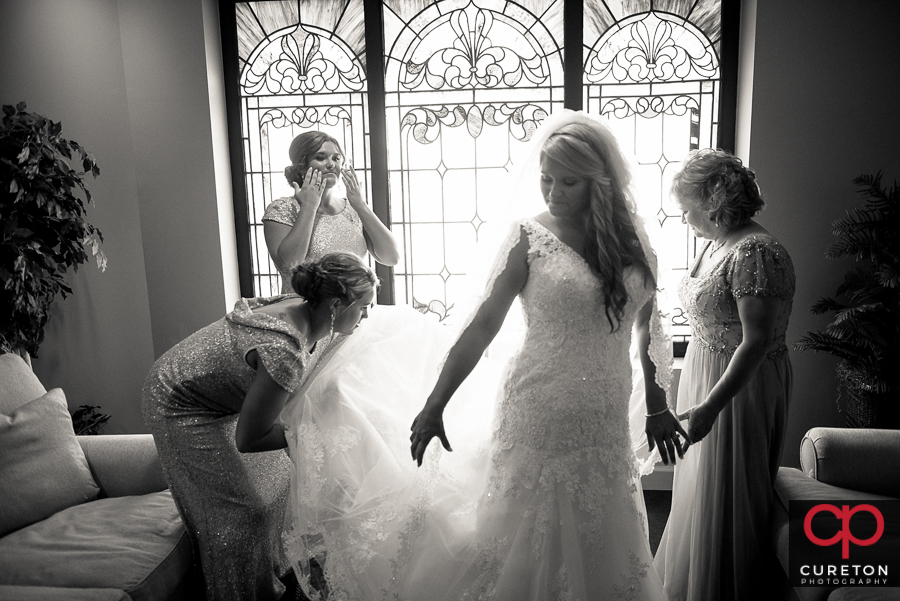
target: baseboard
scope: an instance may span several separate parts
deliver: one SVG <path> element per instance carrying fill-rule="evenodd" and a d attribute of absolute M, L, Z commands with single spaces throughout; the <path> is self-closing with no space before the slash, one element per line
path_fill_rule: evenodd
<path fill-rule="evenodd" d="M 668 465 L 658 464 L 651 474 L 642 477 L 641 482 L 643 490 L 672 490 L 672 485 L 674 474 L 674 466 Z"/>

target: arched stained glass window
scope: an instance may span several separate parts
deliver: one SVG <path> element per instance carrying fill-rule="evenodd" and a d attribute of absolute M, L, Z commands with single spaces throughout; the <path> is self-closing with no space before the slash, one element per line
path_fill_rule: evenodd
<path fill-rule="evenodd" d="M 510 2 L 461 2 L 448 0 L 436 2 L 421 11 L 418 3 L 397 1 L 384 3 L 386 112 L 392 229 L 402 242 L 402 259 L 393 272 L 396 300 L 445 318 L 451 312 L 465 279 L 465 257 L 469 257 L 481 229 L 492 221 L 493 202 L 502 197 L 507 175 L 539 122 L 550 112 L 563 109 L 562 2 L 529 2 L 529 8 Z"/>
<path fill-rule="evenodd" d="M 721 29 L 721 13 L 719 0 L 663 2 L 585 3 L 584 36 L 584 104 L 589 113 L 606 116 L 625 150 L 635 157 L 637 164 L 633 179 L 641 211 L 648 219 L 648 228 L 661 258 L 669 269 L 668 280 L 659 284 L 670 293 L 663 310 L 670 314 L 675 335 L 684 339 L 689 330 L 674 290 L 695 256 L 697 245 L 687 226 L 681 223 L 681 215 L 668 194 L 672 176 L 689 150 L 717 145 L 720 85 L 719 48 Z M 647 10 L 658 5 L 660 10 Z"/>
<path fill-rule="evenodd" d="M 339 141 L 364 185 L 368 182 L 369 155 L 366 140 L 368 117 L 365 69 L 365 37 L 363 1 L 304 2 L 284 1 L 240 2 L 234 5 L 237 27 L 242 148 L 255 295 L 276 295 L 281 289 L 280 277 L 267 252 L 261 218 L 266 206 L 276 198 L 293 194 L 282 173 L 289 163 L 288 150 L 292 138 L 306 130 L 322 130 Z"/>
<path fill-rule="evenodd" d="M 535 128 L 546 115 L 565 106 L 607 117 L 626 149 L 639 161 L 634 179 L 643 212 L 648 215 L 660 256 L 674 261 L 671 280 L 662 284 L 671 292 L 697 250 L 693 240 L 668 196 L 669 179 L 689 149 L 722 145 L 733 133 L 733 117 L 721 118 L 723 102 L 733 104 L 736 91 L 736 10 L 721 0 L 384 0 L 378 3 L 367 0 L 220 0 L 242 295 L 273 294 L 279 290 L 278 275 L 266 251 L 260 218 L 270 200 L 291 193 L 282 175 L 291 138 L 307 129 L 322 129 L 339 139 L 363 181 L 371 205 L 401 242 L 401 262 L 392 270 L 381 268 L 382 286 L 378 299 L 410 304 L 443 320 L 450 313 L 465 277 L 463 259 L 491 219 L 492 203 Z M 676 326 L 684 321 L 673 294 L 668 309 Z"/>

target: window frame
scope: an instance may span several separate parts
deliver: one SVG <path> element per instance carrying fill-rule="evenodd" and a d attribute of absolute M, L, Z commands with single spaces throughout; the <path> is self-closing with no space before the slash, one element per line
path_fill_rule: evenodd
<path fill-rule="evenodd" d="M 218 0 L 222 50 L 229 151 L 240 291 L 242 297 L 254 297 L 249 209 L 243 159 L 237 28 L 234 4 L 253 0 Z M 366 29 L 366 66 L 381 65 L 381 70 L 368 68 L 366 73 L 370 131 L 371 181 L 371 204 L 374 212 L 389 228 L 391 224 L 387 152 L 373 152 L 372 148 L 387 149 L 383 39 L 382 2 L 368 2 L 364 3 Z M 737 0 L 721 0 L 720 103 L 717 147 L 732 151 L 735 145 L 741 2 Z M 566 69 L 564 73 L 564 107 L 574 110 L 582 110 L 584 96 L 583 1 L 564 3 L 564 65 L 578 65 L 578 69 Z M 376 263 L 376 271 L 382 282 L 378 295 L 378 304 L 394 304 L 393 268 Z M 655 10 L 651 0 L 649 10 Z M 680 349 L 676 342 L 676 356 Z"/>

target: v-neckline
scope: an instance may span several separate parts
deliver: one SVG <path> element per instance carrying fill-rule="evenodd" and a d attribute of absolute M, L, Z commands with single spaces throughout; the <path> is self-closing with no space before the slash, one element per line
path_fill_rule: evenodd
<path fill-rule="evenodd" d="M 737 240 L 721 258 L 710 266 L 711 267 L 698 276 L 697 271 L 699 267 L 700 261 L 713 241 L 709 241 L 701 254 L 695 262 L 689 274 L 690 280 L 699 280 L 716 271 L 720 264 L 727 259 L 732 252 L 740 245 L 747 240 L 756 237 L 767 237 L 771 238 L 771 235 L 765 232 L 753 232 Z"/>
<path fill-rule="evenodd" d="M 586 258 L 579 253 L 570 245 L 565 242 L 554 232 L 548 227 L 540 222 L 536 218 L 532 217 L 528 219 L 550 234 L 558 243 L 573 254 L 590 268 L 590 264 L 588 263 Z"/>
<path fill-rule="evenodd" d="M 743 238 L 735 243 L 721 258 L 710 266 L 706 271 L 699 275 L 697 273 L 702 259 L 705 255 L 712 243 L 712 241 L 708 242 L 694 264 L 689 275 L 690 279 L 700 279 L 704 276 L 714 271 L 722 261 L 724 261 L 732 251 L 743 239 Z"/>

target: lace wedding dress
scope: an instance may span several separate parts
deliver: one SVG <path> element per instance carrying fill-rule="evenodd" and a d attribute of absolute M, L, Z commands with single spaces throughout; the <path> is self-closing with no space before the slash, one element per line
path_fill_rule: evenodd
<path fill-rule="evenodd" d="M 394 347 L 388 326 L 380 332 L 357 331 L 283 414 L 295 470 L 286 545 L 298 574 L 309 574 L 309 557 L 315 557 L 324 568 L 328 599 L 424 601 L 476 599 L 521 600 L 666 599 L 652 562 L 638 466 L 629 429 L 629 401 L 632 394 L 631 337 L 636 313 L 651 296 L 653 284 L 636 271 L 625 270 L 629 301 L 619 328 L 612 332 L 606 316 L 599 282 L 583 259 L 534 219 L 520 221 L 499 256 L 505 257 L 524 231 L 528 241 L 528 280 L 520 295 L 526 326 L 524 338 L 497 387 L 496 368 L 484 359 L 454 396 L 444 415 L 446 431 L 455 451 L 449 454 L 433 441 L 419 470 L 409 456 L 408 427 L 435 381 L 442 354 L 450 345 L 436 329 L 430 344 Z M 305 592 L 315 599 L 319 593 L 301 577 Z"/>

